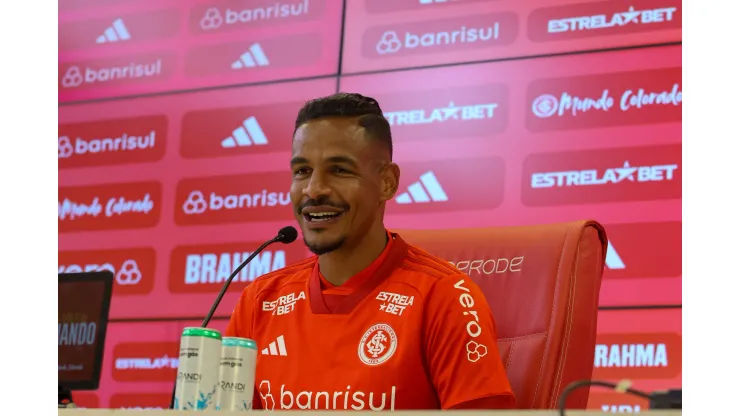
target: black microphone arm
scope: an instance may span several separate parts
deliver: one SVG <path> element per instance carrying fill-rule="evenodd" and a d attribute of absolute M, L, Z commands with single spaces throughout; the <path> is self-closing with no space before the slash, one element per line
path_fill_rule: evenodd
<path fill-rule="evenodd" d="M 297 230 L 291 226 L 285 226 L 278 232 L 277 236 L 263 244 L 258 248 L 245 260 L 237 267 L 225 282 L 210 310 L 203 321 L 200 327 L 204 328 L 208 325 L 232 281 L 241 270 L 248 264 L 262 251 L 271 244 L 278 242 L 285 244 L 289 244 L 295 241 L 298 235 Z M 174 403 L 177 381 L 176 381 L 174 386 L 170 405 L 170 409 L 174 409 Z"/>
<path fill-rule="evenodd" d="M 201 325 L 202 329 L 208 325 L 227 290 L 235 276 L 255 257 L 268 246 L 276 242 L 281 242 L 285 244 L 291 244 L 297 237 L 297 232 L 295 228 L 288 225 L 280 230 L 277 236 L 263 244 L 257 249 L 244 261 L 237 267 L 224 284 L 216 299 Z"/>

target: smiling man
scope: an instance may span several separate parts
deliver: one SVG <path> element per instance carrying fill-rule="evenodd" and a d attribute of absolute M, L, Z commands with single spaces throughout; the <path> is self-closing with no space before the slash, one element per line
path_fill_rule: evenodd
<path fill-rule="evenodd" d="M 292 173 L 291 199 L 306 246 L 316 255 L 259 278 L 244 290 L 230 320 L 226 335 L 255 339 L 259 349 L 256 373 L 254 407 L 269 410 L 293 409 L 332 410 L 495 409 L 513 408 L 515 400 L 499 353 L 494 321 L 485 298 L 475 283 L 449 263 L 403 241 L 400 235 L 387 231 L 383 221 L 385 205 L 391 202 L 399 186 L 400 169 L 392 160 L 391 129 L 376 100 L 357 94 L 341 93 L 307 102 L 296 119 L 290 168 Z"/>

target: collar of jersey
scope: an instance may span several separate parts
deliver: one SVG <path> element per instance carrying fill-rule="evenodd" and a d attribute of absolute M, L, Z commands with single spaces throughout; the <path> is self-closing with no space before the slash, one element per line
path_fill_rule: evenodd
<path fill-rule="evenodd" d="M 319 270 L 319 264 L 317 260 L 314 265 L 308 287 L 311 309 L 314 314 L 349 314 L 358 303 L 389 276 L 401 264 L 407 253 L 408 245 L 395 233 L 388 232 L 389 241 L 384 250 L 368 267 L 352 277 L 345 283 L 352 291 L 348 293 L 334 311 L 329 310 L 324 300 L 322 288 L 322 282 L 332 285 L 324 279 Z"/>

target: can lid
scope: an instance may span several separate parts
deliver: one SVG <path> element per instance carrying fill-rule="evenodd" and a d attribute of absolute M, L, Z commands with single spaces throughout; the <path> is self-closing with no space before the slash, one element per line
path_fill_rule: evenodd
<path fill-rule="evenodd" d="M 219 331 L 212 329 L 208 328 L 192 327 L 186 327 L 183 331 L 182 336 L 198 336 L 211 338 L 221 340 L 222 337 Z"/>
<path fill-rule="evenodd" d="M 254 349 L 256 350 L 257 348 L 256 342 L 253 340 L 245 338 L 231 337 L 224 337 L 222 343 L 223 346 L 234 347 L 240 347 Z"/>

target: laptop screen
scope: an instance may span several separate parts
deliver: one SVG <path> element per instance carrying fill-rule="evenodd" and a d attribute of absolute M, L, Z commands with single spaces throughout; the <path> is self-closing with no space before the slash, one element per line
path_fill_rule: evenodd
<path fill-rule="evenodd" d="M 113 274 L 108 271 L 83 273 L 58 274 L 58 384 L 73 390 L 96 390 L 99 384 L 113 281 Z"/>

